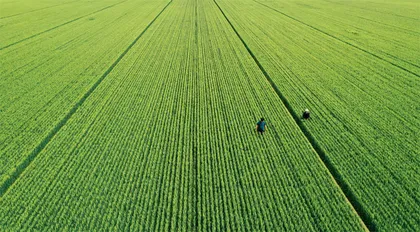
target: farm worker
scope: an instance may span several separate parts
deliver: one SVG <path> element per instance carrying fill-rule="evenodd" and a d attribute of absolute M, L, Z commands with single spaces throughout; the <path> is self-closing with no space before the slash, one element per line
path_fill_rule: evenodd
<path fill-rule="evenodd" d="M 257 134 L 259 132 L 261 134 L 263 134 L 265 132 L 266 128 L 266 121 L 265 123 L 264 118 L 261 118 L 259 122 L 257 122 L 256 127 Z"/>
<path fill-rule="evenodd" d="M 304 109 L 306 110 L 304 111 L 302 117 L 305 119 L 309 119 L 310 117 L 310 113 L 308 109 Z"/>

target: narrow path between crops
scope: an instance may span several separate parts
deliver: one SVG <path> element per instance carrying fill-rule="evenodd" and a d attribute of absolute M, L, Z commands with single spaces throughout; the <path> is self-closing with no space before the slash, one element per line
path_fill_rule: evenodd
<path fill-rule="evenodd" d="M 124 51 L 104 73 L 91 87 L 82 97 L 70 110 L 66 115 L 54 128 L 41 142 L 28 156 L 22 163 L 18 165 L 13 173 L 0 187 L 0 199 L 7 191 L 37 156 L 46 146 L 60 130 L 64 126 L 77 110 L 101 83 L 115 67 L 150 27 L 165 10 L 172 2 L 171 0 L 168 3 L 133 41 Z"/>
<path fill-rule="evenodd" d="M 278 88 L 274 83 L 271 78 L 238 32 L 224 12 L 217 2 L 213 0 L 216 5 L 219 9 L 231 27 L 243 44 L 248 52 L 251 56 L 264 75 L 271 86 L 283 103 L 291 115 L 294 119 L 296 123 L 309 142 L 318 155 L 320 159 L 324 165 L 328 170 L 336 184 L 341 190 L 346 198 L 349 204 L 361 219 L 364 226 L 366 230 L 373 231 L 377 231 L 377 228 L 371 217 L 357 199 L 357 198 L 348 185 L 343 179 L 341 175 L 338 171 L 332 164 L 328 157 L 320 146 L 310 132 L 302 122 L 299 116 L 293 109 L 288 101 Z"/>
<path fill-rule="evenodd" d="M 372 56 L 390 64 L 413 75 L 419 77 L 420 77 L 420 75 L 399 65 L 388 60 L 376 54 L 358 46 L 346 41 L 339 38 L 322 30 L 317 28 L 298 19 L 284 13 L 278 10 L 255 0 L 252 0 L 255 2 L 276 12 L 282 15 L 308 27 L 334 39 L 350 46 L 356 49 Z M 401 61 L 411 65 L 415 67 L 420 68 L 420 66 L 417 65 L 399 58 L 397 59 Z"/>
<path fill-rule="evenodd" d="M 2 50 L 30 39 L 56 29 L 66 25 L 77 21 L 83 18 L 87 17 L 105 10 L 128 1 L 129 0 L 125 0 L 120 2 L 119 2 L 100 9 L 96 11 L 92 12 L 76 18 L 66 22 L 53 27 L 25 38 L 18 41 L 12 43 L 0 48 L 0 50 Z"/>

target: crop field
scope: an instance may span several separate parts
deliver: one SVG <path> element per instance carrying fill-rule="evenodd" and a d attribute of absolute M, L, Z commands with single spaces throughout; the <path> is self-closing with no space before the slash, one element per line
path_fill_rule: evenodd
<path fill-rule="evenodd" d="M 0 231 L 179 231 L 420 231 L 420 3 L 416 0 L 311 0 L 0 0 Z M 255 125 L 262 116 L 267 120 L 267 131 L 262 135 L 256 134 Z M 301 118 L 302 111 L 307 108 L 312 112 L 308 121 Z"/>

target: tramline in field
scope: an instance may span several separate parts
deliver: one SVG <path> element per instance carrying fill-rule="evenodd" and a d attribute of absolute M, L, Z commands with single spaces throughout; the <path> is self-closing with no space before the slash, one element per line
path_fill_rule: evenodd
<path fill-rule="evenodd" d="M 4 1 L 0 0 L 0 231 L 38 230 L 197 231 L 215 230 L 220 231 L 415 231 L 419 230 L 419 129 L 418 107 L 420 52 L 417 42 L 420 38 L 418 3 L 385 1 L 332 1 L 198 0 L 149 1 L 145 0 L 69 1 Z M 262 116 L 264 124 L 256 123 Z"/>

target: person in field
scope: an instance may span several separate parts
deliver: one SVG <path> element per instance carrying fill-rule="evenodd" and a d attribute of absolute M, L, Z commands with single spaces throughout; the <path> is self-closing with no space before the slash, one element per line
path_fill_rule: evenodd
<path fill-rule="evenodd" d="M 310 117 L 310 113 L 308 109 L 304 109 L 306 110 L 304 111 L 303 112 L 302 118 L 307 119 L 311 118 Z"/>
<path fill-rule="evenodd" d="M 256 127 L 257 134 L 258 133 L 262 134 L 261 135 L 265 132 L 266 128 L 266 121 L 265 123 L 264 118 L 261 118 L 259 122 L 257 122 Z"/>

